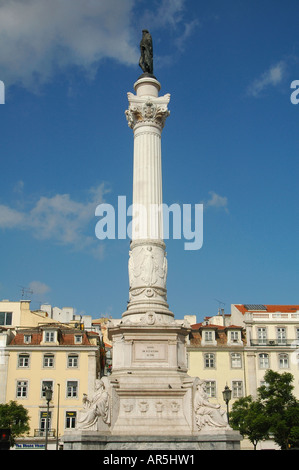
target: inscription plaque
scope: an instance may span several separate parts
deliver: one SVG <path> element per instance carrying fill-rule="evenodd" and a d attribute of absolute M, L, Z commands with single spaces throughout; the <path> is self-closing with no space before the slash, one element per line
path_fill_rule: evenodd
<path fill-rule="evenodd" d="M 167 345 L 164 343 L 157 343 L 135 342 L 134 345 L 134 356 L 133 354 L 134 361 L 152 361 L 150 360 L 159 361 L 167 361 Z"/>

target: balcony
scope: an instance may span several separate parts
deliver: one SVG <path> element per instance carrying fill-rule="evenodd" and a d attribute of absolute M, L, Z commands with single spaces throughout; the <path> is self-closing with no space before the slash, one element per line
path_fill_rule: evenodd
<path fill-rule="evenodd" d="M 45 438 L 46 436 L 46 430 L 44 429 L 34 429 L 34 437 L 41 437 Z M 55 437 L 55 430 L 53 429 L 49 429 L 48 432 L 48 437 L 51 438 Z"/>
<path fill-rule="evenodd" d="M 269 347 L 289 347 L 298 348 L 299 346 L 299 340 L 291 339 L 251 339 L 250 342 L 250 346 Z"/>

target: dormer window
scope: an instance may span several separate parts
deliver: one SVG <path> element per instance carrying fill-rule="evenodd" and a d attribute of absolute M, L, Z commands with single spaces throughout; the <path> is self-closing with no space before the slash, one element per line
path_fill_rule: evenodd
<path fill-rule="evenodd" d="M 212 342 L 214 339 L 213 333 L 215 332 L 212 331 L 205 331 L 204 334 L 204 338 L 205 342 Z"/>
<path fill-rule="evenodd" d="M 211 329 L 207 329 L 202 332 L 202 344 L 205 345 L 214 345 L 216 344 L 215 331 L 216 330 Z"/>
<path fill-rule="evenodd" d="M 57 343 L 57 330 L 44 330 L 43 333 L 43 343 Z"/>
<path fill-rule="evenodd" d="M 55 334 L 55 332 L 53 331 L 46 331 L 44 334 L 44 338 L 45 342 L 54 342 Z"/>
<path fill-rule="evenodd" d="M 82 344 L 82 335 L 75 335 L 74 340 L 75 338 L 75 344 Z"/>
<path fill-rule="evenodd" d="M 228 332 L 230 333 L 229 341 L 232 343 L 236 343 L 240 342 L 240 338 L 239 331 L 232 331 Z"/>
<path fill-rule="evenodd" d="M 24 343 L 26 344 L 30 344 L 32 339 L 32 336 L 27 334 L 25 334 L 24 337 Z"/>

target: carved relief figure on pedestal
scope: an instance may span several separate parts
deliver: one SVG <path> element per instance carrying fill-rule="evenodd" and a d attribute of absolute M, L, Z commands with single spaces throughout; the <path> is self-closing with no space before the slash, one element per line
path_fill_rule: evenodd
<path fill-rule="evenodd" d="M 209 402 L 205 387 L 205 382 L 201 380 L 197 383 L 197 388 L 194 399 L 194 407 L 195 419 L 197 427 L 199 431 L 206 426 L 208 426 L 211 428 L 223 428 L 230 429 L 229 425 L 228 425 L 226 412 L 222 410 L 219 404 L 215 405 Z"/>
<path fill-rule="evenodd" d="M 110 405 L 109 396 L 106 390 L 105 391 L 105 386 L 102 380 L 97 379 L 95 382 L 95 391 L 90 400 L 85 393 L 83 399 L 83 409 L 79 413 L 78 420 L 78 424 L 77 428 L 82 429 L 97 430 L 97 422 L 100 417 L 105 424 L 110 424 Z"/>
<path fill-rule="evenodd" d="M 142 259 L 141 269 L 142 273 L 141 274 L 141 278 L 144 282 L 146 286 L 154 285 L 157 281 L 156 271 L 157 271 L 159 267 L 160 266 L 156 263 L 154 254 L 152 251 L 152 247 L 149 246 L 144 249 L 143 260 Z"/>
<path fill-rule="evenodd" d="M 150 246 L 146 246 L 138 250 L 130 251 L 129 256 L 129 261 L 128 266 L 130 287 L 135 287 L 139 277 L 142 282 L 139 282 L 139 286 L 154 286 L 160 278 L 162 281 L 162 287 L 166 288 L 167 268 L 167 260 L 165 254 L 162 254 L 164 260 L 161 260 L 161 254 Z"/>

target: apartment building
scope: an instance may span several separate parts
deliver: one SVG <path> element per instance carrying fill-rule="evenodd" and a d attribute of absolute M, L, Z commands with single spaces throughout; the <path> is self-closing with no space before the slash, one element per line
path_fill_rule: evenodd
<path fill-rule="evenodd" d="M 231 307 L 231 321 L 239 325 L 243 325 L 246 333 L 247 343 L 244 349 L 246 358 L 248 393 L 255 397 L 257 388 L 263 384 L 264 376 L 266 370 L 271 369 L 277 372 L 290 372 L 294 377 L 294 393 L 299 399 L 299 305 L 271 305 L 249 304 L 233 304 Z"/>
<path fill-rule="evenodd" d="M 6 352 L 9 356 L 7 372 L 6 401 L 14 400 L 21 404 L 29 411 L 30 419 L 30 431 L 27 437 L 17 440 L 16 449 L 33 448 L 40 448 L 44 446 L 47 422 L 48 426 L 49 449 L 54 448 L 59 445 L 59 437 L 64 434 L 66 430 L 76 426 L 77 413 L 82 407 L 83 394 L 91 395 L 94 390 L 94 381 L 100 372 L 100 336 L 96 333 L 70 327 L 66 325 L 51 323 L 53 324 L 42 324 L 37 327 L 22 327 L 16 328 L 16 333 L 11 342 L 6 347 Z M 46 387 L 50 387 L 53 393 L 51 402 L 49 404 L 49 416 L 47 412 L 47 403 L 45 393 Z"/>
<path fill-rule="evenodd" d="M 245 365 L 244 348 L 246 344 L 245 331 L 242 326 L 232 325 L 226 326 L 222 324 L 222 319 L 215 317 L 208 317 L 201 323 L 193 324 L 189 342 L 187 347 L 188 357 L 188 374 L 192 376 L 197 376 L 206 381 L 206 389 L 211 402 L 218 403 L 225 407 L 222 392 L 227 384 L 232 391 L 232 401 L 247 394 L 245 370 Z"/>
<path fill-rule="evenodd" d="M 218 403 L 225 407 L 222 392 L 227 384 L 232 393 L 229 409 L 238 398 L 249 395 L 257 397 L 257 390 L 264 382 L 264 375 L 268 368 L 280 373 L 289 372 L 293 375 L 294 394 L 299 400 L 299 305 L 267 305 L 245 304 L 232 304 L 230 315 L 220 311 L 218 315 L 205 318 L 203 322 L 191 324 L 192 329 L 187 347 L 189 369 L 188 374 L 192 376 L 198 376 L 205 380 L 207 390 L 211 403 Z M 258 448 L 275 448 L 274 442 L 269 441 L 259 443 Z M 252 448 L 251 444 L 245 439 L 241 444 L 241 448 Z"/>

